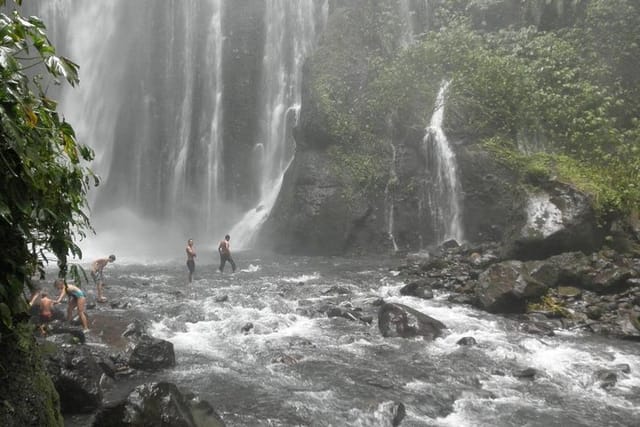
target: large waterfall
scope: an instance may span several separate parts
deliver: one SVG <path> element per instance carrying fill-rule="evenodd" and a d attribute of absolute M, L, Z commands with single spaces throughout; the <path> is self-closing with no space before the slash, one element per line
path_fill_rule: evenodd
<path fill-rule="evenodd" d="M 56 0 L 32 6 L 45 22 L 58 52 L 80 64 L 80 87 L 62 90 L 60 110 L 77 131 L 78 139 L 96 150 L 95 170 L 103 182 L 90 196 L 92 221 L 98 233 L 87 250 L 110 251 L 116 245 L 124 256 L 140 257 L 139 249 L 155 248 L 150 257 L 181 253 L 182 242 L 193 236 L 201 246 L 212 246 L 220 237 L 233 229 L 236 249 L 249 241 L 273 205 L 284 173 L 294 154 L 294 145 L 289 130 L 295 122 L 300 101 L 302 66 L 326 20 L 328 1 L 305 0 L 295 1 L 277 0 L 238 2 L 232 0 L 170 1 L 160 7 L 153 1 L 84 2 L 77 0 Z"/>

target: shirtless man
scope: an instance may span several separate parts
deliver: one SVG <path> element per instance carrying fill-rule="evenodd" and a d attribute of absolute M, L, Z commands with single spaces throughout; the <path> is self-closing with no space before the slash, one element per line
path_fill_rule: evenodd
<path fill-rule="evenodd" d="M 219 253 L 220 257 L 220 261 L 219 272 L 223 272 L 226 262 L 229 261 L 232 267 L 232 272 L 235 272 L 236 268 L 236 265 L 234 261 L 231 256 L 230 249 L 230 243 L 229 245 L 230 236 L 226 235 L 224 239 L 220 241 L 218 248 Z"/>
<path fill-rule="evenodd" d="M 195 250 L 193 246 L 193 240 L 189 239 L 187 243 L 186 251 L 187 255 L 187 259 L 186 263 L 188 268 L 189 273 L 188 278 L 188 283 L 192 283 L 193 274 L 195 270 L 195 260 L 196 254 Z"/>
<path fill-rule="evenodd" d="M 53 310 L 53 306 L 55 301 L 49 298 L 47 291 L 41 291 L 40 295 L 39 308 L 39 329 L 42 335 L 46 335 L 46 332 L 44 328 L 45 324 L 53 320 L 54 315 Z"/>
<path fill-rule="evenodd" d="M 102 303 L 108 301 L 103 295 L 104 280 L 103 275 L 103 270 L 109 262 L 114 262 L 116 258 L 115 255 L 109 255 L 109 258 L 102 258 L 95 260 L 92 264 L 91 275 L 97 288 L 97 302 Z"/>

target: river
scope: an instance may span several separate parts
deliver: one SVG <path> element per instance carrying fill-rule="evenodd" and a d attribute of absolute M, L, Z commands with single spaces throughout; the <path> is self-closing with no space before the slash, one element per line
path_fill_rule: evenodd
<path fill-rule="evenodd" d="M 149 321 L 151 335 L 173 342 L 177 360 L 175 368 L 151 375 L 146 379 L 170 381 L 210 402 L 223 417 L 228 426 L 392 426 L 391 409 L 402 403 L 407 412 L 400 426 L 640 426 L 640 343 L 611 340 L 577 331 L 558 331 L 550 338 L 521 333 L 518 321 L 485 313 L 467 306 L 448 304 L 447 295 L 437 293 L 432 301 L 399 295 L 405 279 L 395 268 L 403 263 L 401 259 L 285 256 L 240 252 L 234 256 L 239 268 L 235 274 L 217 272 L 213 256 L 199 255 L 194 284 L 188 285 L 185 261 L 140 264 L 117 262 L 106 267 L 106 295 L 113 301 L 131 303 L 126 309 L 114 309 L 105 305 L 89 311 L 92 330 L 88 345 L 119 347 L 119 329 L 112 326 L 138 317 Z M 446 334 L 433 342 L 417 339 L 385 338 L 378 332 L 375 302 L 381 299 L 408 305 L 447 324 Z M 328 304 L 351 304 L 374 316 L 372 323 L 330 317 L 318 311 Z M 617 373 L 617 382 L 612 387 L 602 388 L 596 372 L 609 368 Z M 106 400 L 114 399 L 132 385 L 124 382 L 105 394 Z M 529 367 L 538 371 L 534 379 L 520 379 L 514 374 Z M 459 339 L 471 336 L 478 345 L 458 346 Z M 82 425 L 88 419 L 68 417 L 67 426 Z M 250 322 L 254 326 L 246 332 L 241 331 Z"/>

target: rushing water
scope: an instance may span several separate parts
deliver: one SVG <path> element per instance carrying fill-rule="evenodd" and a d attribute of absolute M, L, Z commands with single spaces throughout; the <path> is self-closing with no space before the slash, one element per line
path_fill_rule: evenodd
<path fill-rule="evenodd" d="M 230 426 L 344 426 L 391 426 L 391 407 L 403 402 L 407 414 L 401 426 L 633 426 L 640 418 L 640 344 L 599 338 L 573 331 L 542 338 L 520 332 L 517 322 L 463 306 L 447 304 L 446 294 L 437 294 L 433 301 L 398 295 L 405 281 L 393 268 L 400 259 L 285 257 L 244 252 L 234 254 L 239 267 L 236 275 L 216 273 L 216 260 L 200 252 L 194 284 L 186 285 L 187 272 L 183 260 L 151 265 L 110 264 L 107 270 L 107 295 L 113 300 L 130 301 L 128 310 L 114 310 L 103 307 L 89 313 L 91 318 L 119 317 L 127 321 L 137 316 L 151 321 L 151 334 L 174 343 L 177 365 L 152 377 L 169 381 L 210 401 Z M 432 343 L 419 339 L 383 338 L 377 327 L 376 307 L 372 303 L 380 298 L 409 305 L 446 323 L 446 334 Z M 374 315 L 373 324 L 326 316 L 316 310 L 326 304 L 350 304 Z M 604 390 L 595 379 L 597 370 L 617 369 L 619 381 L 612 387 Z M 518 379 L 513 373 L 526 368 L 539 370 L 535 380 Z M 456 345 L 460 337 L 474 336 L 478 345 L 468 347 Z M 92 324 L 93 342 L 101 332 L 101 324 Z M 254 327 L 246 334 L 240 330 L 250 321 Z M 623 363 L 629 366 L 629 374 L 621 371 Z M 226 294 L 228 301 L 215 302 Z"/>

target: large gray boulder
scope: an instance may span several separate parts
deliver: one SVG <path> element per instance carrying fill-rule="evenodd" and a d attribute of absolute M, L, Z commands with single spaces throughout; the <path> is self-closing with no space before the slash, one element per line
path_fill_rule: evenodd
<path fill-rule="evenodd" d="M 537 191 L 529 194 L 524 209 L 525 215 L 522 221 L 514 222 L 510 232 L 505 236 L 503 257 L 509 259 L 529 260 L 542 259 L 565 252 L 581 251 L 586 253 L 590 253 L 598 249 L 604 241 L 604 234 L 595 214 L 590 197 L 571 186 L 560 182 L 553 181 L 546 183 Z"/>
<path fill-rule="evenodd" d="M 432 340 L 442 335 L 443 330 L 446 329 L 446 325 L 434 318 L 404 305 L 395 303 L 385 303 L 380 308 L 378 314 L 378 327 L 384 337 L 399 337 L 408 338 L 421 336 L 428 340 Z"/>
<path fill-rule="evenodd" d="M 129 366 L 135 369 L 139 369 L 149 371 L 154 371 L 175 366 L 175 355 L 172 342 L 148 336 L 143 336 L 138 341 L 132 351 L 129 358 Z"/>
<path fill-rule="evenodd" d="M 57 351 L 46 359 L 45 364 L 60 398 L 61 411 L 68 414 L 81 413 L 90 413 L 100 406 L 102 399 L 102 390 L 100 386 L 100 381 L 103 371 L 87 346 L 75 345 L 73 346 L 57 346 Z"/>
<path fill-rule="evenodd" d="M 531 277 L 524 263 L 519 261 L 505 261 L 491 266 L 479 275 L 478 282 L 475 288 L 475 304 L 480 308 L 493 313 L 524 313 L 528 301 L 537 299 L 546 293 L 548 287 L 543 283 Z"/>
<path fill-rule="evenodd" d="M 225 425 L 222 419 L 207 402 L 185 397 L 174 384 L 165 382 L 138 385 L 124 400 L 106 406 L 99 411 L 94 420 L 93 427 L 128 426 L 205 427 L 221 427 Z"/>

